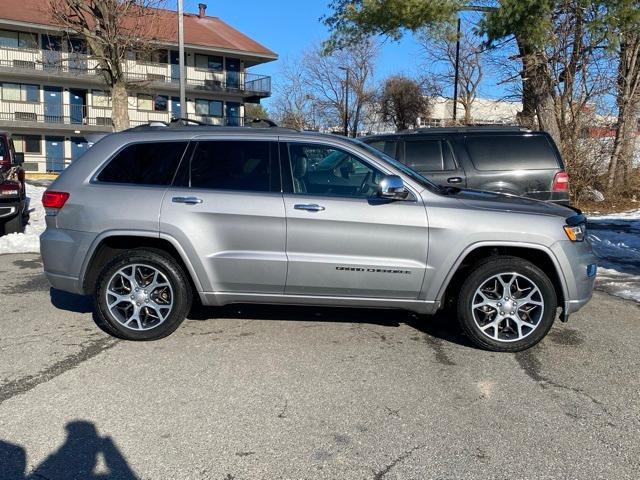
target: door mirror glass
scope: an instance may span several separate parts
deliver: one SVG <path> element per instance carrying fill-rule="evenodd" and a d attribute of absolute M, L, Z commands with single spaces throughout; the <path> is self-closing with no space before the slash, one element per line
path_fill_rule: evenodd
<path fill-rule="evenodd" d="M 402 200 L 406 199 L 409 193 L 406 189 L 403 181 L 401 177 L 396 175 L 386 175 L 381 180 L 379 184 L 379 197 L 389 199 L 398 200 Z"/>
<path fill-rule="evenodd" d="M 15 165 L 22 165 L 24 162 L 24 153 L 20 152 L 15 152 L 14 155 L 14 161 Z"/>

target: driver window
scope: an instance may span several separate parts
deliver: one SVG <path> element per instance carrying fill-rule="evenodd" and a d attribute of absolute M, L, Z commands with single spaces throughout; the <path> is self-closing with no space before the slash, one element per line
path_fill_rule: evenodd
<path fill-rule="evenodd" d="M 291 174 L 293 181 L 293 193 L 315 195 L 360 198 L 371 198 L 377 195 L 378 184 L 383 176 L 383 173 L 349 153 L 339 149 L 324 145 L 292 143 L 288 145 Z"/>

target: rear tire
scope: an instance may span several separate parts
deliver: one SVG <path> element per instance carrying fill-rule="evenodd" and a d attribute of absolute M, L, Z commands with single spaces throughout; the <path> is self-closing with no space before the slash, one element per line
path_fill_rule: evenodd
<path fill-rule="evenodd" d="M 169 255 L 161 250 L 149 249 L 136 249 L 119 254 L 99 272 L 94 300 L 98 319 L 112 335 L 127 340 L 144 341 L 161 339 L 173 333 L 185 319 L 191 307 L 193 293 L 188 278 L 179 264 Z"/>
<path fill-rule="evenodd" d="M 544 338 L 555 321 L 558 300 L 553 283 L 543 271 L 530 262 L 521 258 L 506 256 L 496 256 L 481 262 L 474 266 L 462 286 L 457 304 L 458 320 L 462 330 L 475 345 L 487 350 L 505 352 L 518 352 L 532 347 Z"/>
<path fill-rule="evenodd" d="M 2 226 L 2 233 L 6 235 L 6 234 L 17 233 L 23 233 L 25 228 L 25 223 L 22 215 L 18 214 L 13 218 L 5 222 Z"/>

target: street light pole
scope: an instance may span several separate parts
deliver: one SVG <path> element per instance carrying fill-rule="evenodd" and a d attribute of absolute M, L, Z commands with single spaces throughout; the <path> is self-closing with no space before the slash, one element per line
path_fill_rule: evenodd
<path fill-rule="evenodd" d="M 183 118 L 188 118 L 186 98 L 186 92 L 185 63 L 184 40 L 184 15 L 183 0 L 177 0 L 178 4 L 178 37 L 179 51 L 179 69 L 180 101 L 180 116 Z"/>
<path fill-rule="evenodd" d="M 349 81 L 349 67 L 339 67 L 339 69 L 346 72 L 345 91 L 344 114 L 344 136 L 349 138 L 349 120 L 348 115 Z"/>
<path fill-rule="evenodd" d="M 460 48 L 461 26 L 461 20 L 458 15 L 457 24 L 456 43 L 455 66 L 454 82 L 453 109 L 453 120 L 455 124 L 457 120 L 458 87 L 459 79 L 459 62 Z"/>

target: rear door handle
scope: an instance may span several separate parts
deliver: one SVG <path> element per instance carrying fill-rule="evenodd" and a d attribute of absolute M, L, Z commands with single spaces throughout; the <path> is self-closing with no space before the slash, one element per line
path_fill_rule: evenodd
<path fill-rule="evenodd" d="M 192 205 L 199 204 L 203 202 L 203 200 L 199 198 L 191 196 L 186 196 L 188 197 L 173 197 L 172 200 L 173 203 L 179 203 Z"/>
<path fill-rule="evenodd" d="M 460 177 L 451 177 L 447 179 L 448 184 L 449 183 L 454 184 L 462 183 L 462 180 L 464 180 Z"/>
<path fill-rule="evenodd" d="M 314 212 L 324 211 L 326 207 L 315 204 L 296 204 L 295 206 L 294 204 L 294 209 L 299 210 L 303 210 L 307 211 Z"/>

